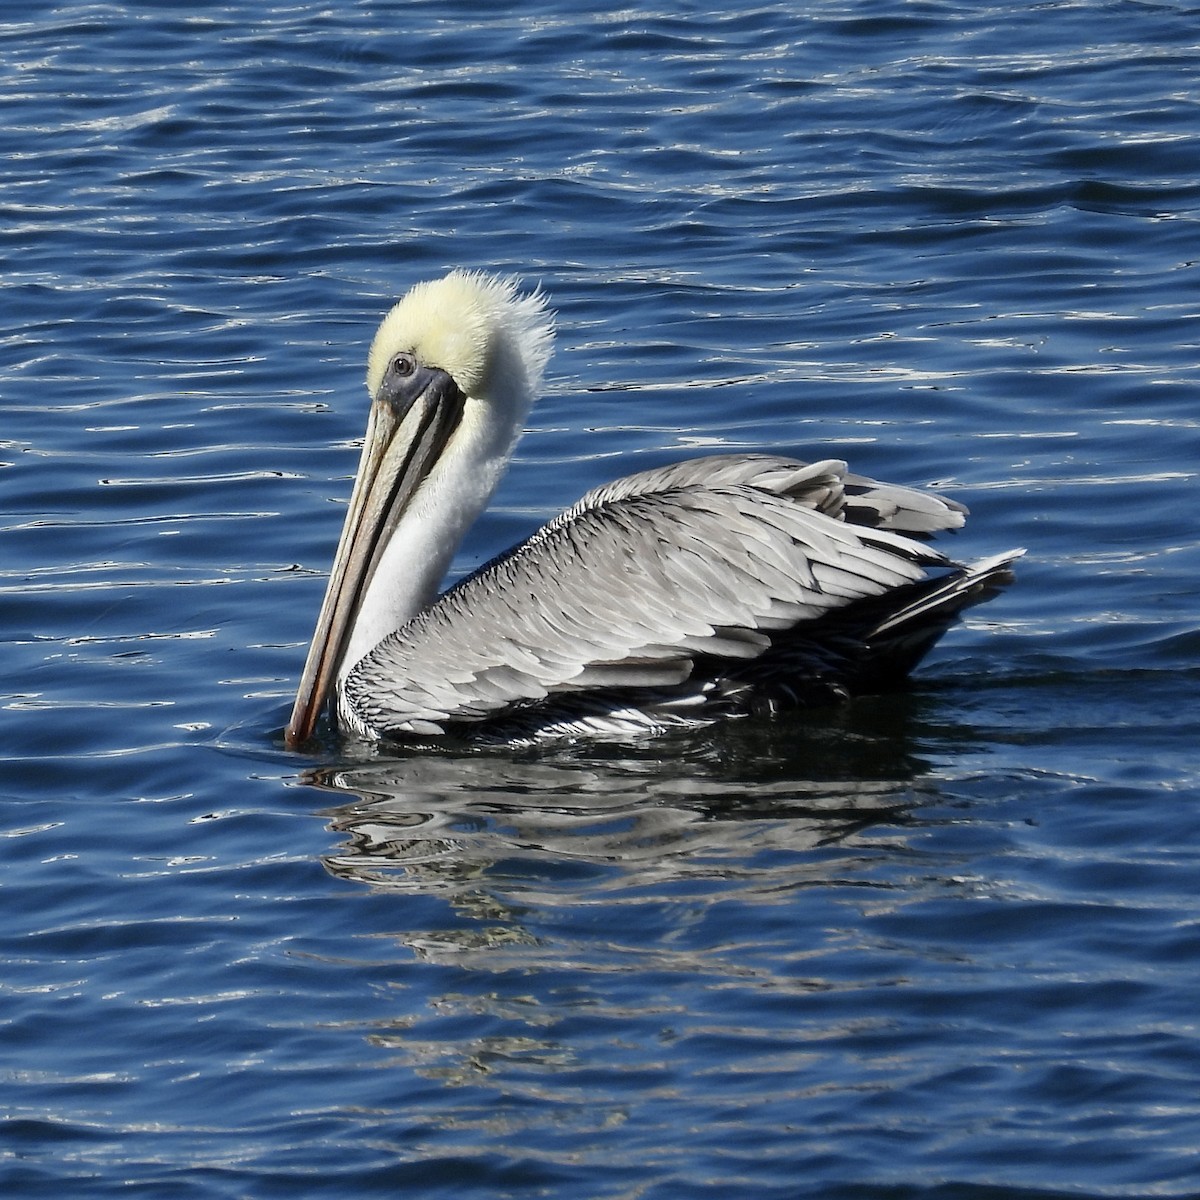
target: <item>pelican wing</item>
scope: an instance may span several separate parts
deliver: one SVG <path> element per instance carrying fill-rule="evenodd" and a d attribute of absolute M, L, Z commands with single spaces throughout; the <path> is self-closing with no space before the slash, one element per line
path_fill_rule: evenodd
<path fill-rule="evenodd" d="M 935 494 L 886 483 L 848 472 L 846 464 L 835 459 L 809 464 L 778 456 L 757 454 L 727 454 L 695 458 L 626 476 L 595 489 L 533 536 L 537 539 L 590 508 L 635 496 L 688 488 L 713 488 L 723 486 L 745 486 L 767 491 L 853 523 L 919 536 L 963 527 L 968 510 L 962 504 Z"/>
<path fill-rule="evenodd" d="M 344 700 L 356 726 L 374 735 L 441 732 L 447 722 L 479 721 L 513 706 L 600 688 L 667 687 L 686 681 L 698 655 L 752 660 L 770 647 L 772 636 L 860 599 L 921 579 L 924 565 L 947 565 L 945 557 L 909 537 L 962 524 L 962 508 L 936 497 L 848 476 L 843 462 L 802 463 L 769 456 L 725 455 L 639 473 L 600 487 L 509 552 L 468 577 L 365 656 L 346 679 Z"/>

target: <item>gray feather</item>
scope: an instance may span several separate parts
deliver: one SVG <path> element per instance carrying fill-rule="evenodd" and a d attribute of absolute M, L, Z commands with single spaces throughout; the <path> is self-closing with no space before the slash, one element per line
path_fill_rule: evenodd
<path fill-rule="evenodd" d="M 720 671 L 696 673 L 698 663 L 727 662 L 731 673 L 767 667 L 790 643 L 803 644 L 802 631 L 893 593 L 922 586 L 926 569 L 953 565 L 915 537 L 962 526 L 965 510 L 951 500 L 846 474 L 845 464 L 832 459 L 812 464 L 766 455 L 720 455 L 640 472 L 596 489 L 512 550 L 472 574 L 369 653 L 346 678 L 342 714 L 351 726 L 377 736 L 432 732 L 515 713 L 533 731 L 591 727 L 608 720 L 621 727 L 695 720 L 697 710 L 721 694 Z M 871 620 L 879 637 L 926 622 L 941 631 L 966 600 L 948 586 L 923 598 L 904 596 L 909 616 L 885 612 Z M 1007 568 L 992 563 L 992 583 Z"/>

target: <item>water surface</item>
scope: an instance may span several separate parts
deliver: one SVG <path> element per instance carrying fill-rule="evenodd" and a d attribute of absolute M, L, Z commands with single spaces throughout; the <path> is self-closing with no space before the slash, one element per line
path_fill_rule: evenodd
<path fill-rule="evenodd" d="M 1188 1196 L 1200 1192 L 1195 881 L 1200 862 L 1197 473 L 1200 9 L 1184 3 L 1054 2 L 1021 9 L 958 2 L 606 8 L 545 0 L 514 12 L 466 3 L 256 4 L 33 4 L 0 17 L 0 541 L 3 1118 L 0 1175 L 5 1195 L 604 1197 L 774 1196 L 866 1200 Z M 547 290 L 559 315 L 558 354 L 511 473 L 454 565 L 466 571 L 599 481 L 704 449 L 747 448 L 849 458 L 858 471 L 953 494 L 974 514 L 953 549 L 968 558 L 1028 545 L 1019 585 L 947 638 L 904 696 L 634 745 L 356 758 L 330 739 L 316 754 L 287 753 L 280 738 L 338 530 L 365 415 L 362 360 L 378 316 L 409 284 L 458 265 L 510 272 Z"/>

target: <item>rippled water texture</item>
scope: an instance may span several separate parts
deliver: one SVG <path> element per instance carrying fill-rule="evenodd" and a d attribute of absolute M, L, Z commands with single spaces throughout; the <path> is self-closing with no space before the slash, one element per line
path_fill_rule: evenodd
<path fill-rule="evenodd" d="M 1192 1196 L 1200 1192 L 1197 526 L 1200 8 L 1182 3 L 879 3 L 601 9 L 557 0 L 510 8 L 461 3 L 9 4 L 0 18 L 0 746 L 2 1193 L 13 1197 L 747 1197 L 897 1200 Z M 454 566 L 468 570 L 594 483 L 710 446 L 847 457 L 860 472 L 947 491 L 974 513 L 954 549 L 969 558 L 1028 545 L 1019 585 L 949 637 L 904 696 L 638 745 L 356 759 L 331 740 L 315 755 L 287 753 L 279 736 L 323 588 L 364 420 L 363 357 L 377 317 L 408 284 L 458 265 L 499 269 L 544 286 L 559 314 L 558 355 L 511 474 Z"/>

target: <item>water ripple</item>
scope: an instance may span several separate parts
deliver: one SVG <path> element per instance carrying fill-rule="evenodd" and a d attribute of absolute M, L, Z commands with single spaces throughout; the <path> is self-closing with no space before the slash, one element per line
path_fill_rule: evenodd
<path fill-rule="evenodd" d="M 1197 539 L 1190 523 L 1196 473 L 1196 16 L 1187 4 L 973 5 L 665 7 L 586 11 L 545 0 L 517 11 L 427 3 L 325 7 L 221 1 L 201 9 L 72 3 L 0 17 L 0 346 L 3 634 L 4 963 L 6 1195 L 330 1195 L 813 1196 L 828 1200 L 1018 1200 L 1196 1194 L 1196 960 Z M 545 287 L 559 312 L 559 351 L 511 474 L 453 566 L 465 572 L 595 483 L 690 452 L 730 447 L 849 457 L 858 471 L 944 489 L 972 504 L 964 557 L 1028 544 L 1019 586 L 956 630 L 907 694 L 700 737 L 547 754 L 292 755 L 279 738 L 358 453 L 366 346 L 381 311 L 413 280 L 459 265 L 506 270 Z"/>

